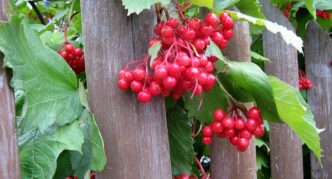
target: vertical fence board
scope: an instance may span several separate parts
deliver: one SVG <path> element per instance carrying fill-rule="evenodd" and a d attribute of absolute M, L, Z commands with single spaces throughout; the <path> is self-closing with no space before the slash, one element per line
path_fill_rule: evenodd
<path fill-rule="evenodd" d="M 211 178 L 214 179 L 257 179 L 256 166 L 256 154 L 255 141 L 253 137 L 250 141 L 250 145 L 246 151 L 242 153 L 237 151 L 236 146 L 231 144 L 228 140 L 221 139 L 215 136 L 211 149 Z M 248 23 L 244 22 L 236 22 L 235 29 L 234 28 L 235 34 L 227 48 L 223 50 L 223 54 L 227 57 L 233 60 L 242 61 L 250 61 L 251 58 L 250 53 L 250 47 L 251 41 Z"/>
<path fill-rule="evenodd" d="M 303 179 L 303 170 L 302 147 L 302 143 L 299 137 L 285 124 L 276 124 L 270 123 L 270 146 L 271 150 L 270 155 L 272 172 L 272 179 Z M 297 88 L 298 86 L 298 70 L 297 53 L 296 49 L 284 42 L 280 34 L 276 34 L 266 31 L 263 34 L 264 55 L 272 61 L 267 63 L 266 64 L 266 72 L 271 75 L 274 75 L 286 82 Z M 281 25 L 285 26 L 289 29 L 294 30 L 287 18 L 275 7 L 272 6 L 268 0 L 262 0 L 263 6 L 263 11 L 268 19 Z"/>
<path fill-rule="evenodd" d="M 169 152 L 169 147 L 164 102 L 161 98 L 157 98 L 147 104 L 142 105 L 137 102 L 136 95 L 131 92 L 126 92 L 120 91 L 117 87 L 118 71 L 124 67 L 127 62 L 132 61 L 139 58 L 143 58 L 148 48 L 148 42 L 152 34 L 154 17 L 151 12 L 145 11 L 138 16 L 134 15 L 127 17 L 127 13 L 124 9 L 120 0 L 85 0 L 81 2 L 82 6 L 83 34 L 87 76 L 89 95 L 89 100 L 91 108 L 94 113 L 104 139 L 108 160 L 107 165 L 103 173 L 98 177 L 103 178 L 132 179 L 130 178 L 159 179 L 171 179 L 171 168 Z"/>
<path fill-rule="evenodd" d="M 14 98 L 13 93 L 9 85 L 9 81 L 8 74 L 5 69 L 2 68 L 3 64 L 3 55 L 0 51 L 0 162 L 0 178 L 7 178 L 16 179 L 20 178 L 19 165 L 16 131 L 15 116 Z M 0 0 L 0 20 L 6 20 L 6 9 L 8 4 L 8 0 Z"/>
<path fill-rule="evenodd" d="M 315 22 L 311 21 L 308 25 L 304 40 L 305 42 L 305 51 L 306 73 L 307 77 L 311 80 L 313 88 L 307 91 L 307 99 L 315 116 L 318 128 L 325 128 L 325 131 L 320 134 L 321 140 L 321 145 L 323 150 L 322 163 L 323 169 L 313 153 L 311 155 L 311 175 L 313 179 L 328 179 L 332 178 L 332 121 L 331 117 L 332 111 L 332 68 L 329 64 L 332 59 L 332 41 L 327 33 L 322 30 Z"/>

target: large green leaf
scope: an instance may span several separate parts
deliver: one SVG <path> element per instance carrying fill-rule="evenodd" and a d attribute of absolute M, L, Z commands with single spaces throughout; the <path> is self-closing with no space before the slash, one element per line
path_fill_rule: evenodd
<path fill-rule="evenodd" d="M 316 0 L 314 1 L 315 5 L 315 8 L 319 9 L 328 10 L 332 9 L 332 1 L 328 0 Z"/>
<path fill-rule="evenodd" d="M 208 92 L 203 92 L 202 99 L 197 95 L 192 98 L 194 99 L 191 99 L 190 95 L 187 94 L 183 99 L 184 99 L 185 107 L 188 111 L 188 116 L 191 117 L 196 117 L 200 122 L 204 123 L 208 123 L 212 121 L 213 121 L 213 113 L 216 109 L 220 108 L 226 111 L 228 106 L 227 101 L 227 95 L 220 89 L 219 85 L 216 84 L 212 90 Z M 203 100 L 201 105 L 199 109 L 199 106 L 201 100 Z"/>
<path fill-rule="evenodd" d="M 234 5 L 238 8 L 240 12 L 257 18 L 261 18 L 265 19 L 265 15 L 261 12 L 261 4 L 256 0 L 242 0 Z"/>
<path fill-rule="evenodd" d="M 122 3 L 126 10 L 127 8 L 128 12 L 128 16 L 129 15 L 133 13 L 139 14 L 141 12 L 145 9 L 149 9 L 150 7 L 156 3 L 161 3 L 165 5 L 169 4 L 170 2 L 170 0 L 122 0 Z"/>
<path fill-rule="evenodd" d="M 258 107 L 261 109 L 263 117 L 267 120 L 276 122 L 280 121 L 277 111 L 274 99 L 272 93 L 272 88 L 267 76 L 256 64 L 249 62 L 236 62 L 228 62 L 228 68 L 226 72 L 221 73 L 220 80 L 222 84 L 228 92 L 232 96 L 236 99 L 242 102 L 246 102 L 255 101 Z"/>
<path fill-rule="evenodd" d="M 213 9 L 214 4 L 214 0 L 190 0 L 190 3 L 195 5 L 199 7 L 206 7 L 210 9 Z"/>
<path fill-rule="evenodd" d="M 214 0 L 213 7 L 213 9 L 218 10 L 223 10 L 230 6 L 231 6 L 241 1 L 242 0 Z"/>
<path fill-rule="evenodd" d="M 19 126 L 21 132 L 26 132 L 36 128 L 42 131 L 53 125 L 64 125 L 73 121 L 79 116 L 83 108 L 80 103 L 77 87 L 77 80 L 75 74 L 61 57 L 55 52 L 43 44 L 35 32 L 29 28 L 26 21 L 13 15 L 9 23 L 5 23 L 0 26 L 0 49 L 5 55 L 5 59 L 4 66 L 13 69 L 13 78 L 11 82 L 12 87 L 24 91 L 26 99 L 26 110 L 20 121 Z"/>
<path fill-rule="evenodd" d="M 61 152 L 65 150 L 73 150 L 81 152 L 81 148 L 83 143 L 84 136 L 79 127 L 79 123 L 76 121 L 69 125 L 69 124 L 55 130 L 53 129 L 48 130 L 43 133 L 37 130 L 32 130 L 19 137 L 19 154 L 21 174 L 22 178 L 37 179 L 51 179 L 55 172 L 56 168 L 56 163 L 57 159 Z"/>
<path fill-rule="evenodd" d="M 243 20 L 252 23 L 252 24 L 264 27 L 271 32 L 275 34 L 280 33 L 282 38 L 283 38 L 286 43 L 291 45 L 297 49 L 298 51 L 302 53 L 303 42 L 301 38 L 299 37 L 293 32 L 285 27 L 273 22 L 267 20 L 246 15 L 239 12 L 232 11 L 228 11 L 231 15 L 233 19 L 238 20 Z"/>
<path fill-rule="evenodd" d="M 314 0 L 304 0 L 306 6 L 311 15 L 316 18 L 316 11 L 315 7 Z"/>
<path fill-rule="evenodd" d="M 282 81 L 275 77 L 271 76 L 270 75 L 269 80 L 273 88 L 273 93 L 277 107 L 279 115 L 282 121 L 289 125 L 303 141 L 303 142 L 307 144 L 309 148 L 313 151 L 320 161 L 321 150 L 320 143 L 319 131 L 316 126 L 314 121 L 314 117 L 307 103 L 306 104 L 298 90 L 297 90 L 288 84 Z"/>
<path fill-rule="evenodd" d="M 167 123 L 169 136 L 170 148 L 172 171 L 173 175 L 179 175 L 184 173 L 189 174 L 191 173 L 191 165 L 193 161 L 195 154 L 193 148 L 192 132 L 191 123 L 191 119 L 187 117 L 187 115 L 183 109 L 177 105 L 167 110 Z"/>

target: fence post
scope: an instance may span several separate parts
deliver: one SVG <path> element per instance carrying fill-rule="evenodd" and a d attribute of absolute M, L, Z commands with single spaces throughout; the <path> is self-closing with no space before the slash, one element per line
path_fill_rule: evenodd
<path fill-rule="evenodd" d="M 303 170 L 302 147 L 302 142 L 300 139 L 287 125 L 283 124 L 269 123 L 270 127 L 270 138 L 269 136 L 271 150 L 270 155 L 272 172 L 272 179 L 303 179 Z M 263 41 L 264 55 L 272 61 L 265 64 L 267 74 L 278 76 L 277 77 L 297 88 L 298 86 L 298 71 L 297 52 L 295 48 L 285 43 L 280 35 L 265 31 L 263 34 Z M 267 0 L 262 0 L 263 6 L 263 11 L 268 19 L 286 27 L 294 31 L 293 27 L 285 16 Z"/>
<path fill-rule="evenodd" d="M 321 140 L 321 144 L 323 151 L 323 156 L 321 157 L 323 169 L 314 154 L 311 152 L 311 177 L 314 179 L 327 179 L 332 178 L 332 145 L 331 141 L 332 137 L 332 120 L 331 122 L 332 106 L 332 68 L 329 63 L 332 61 L 332 41 L 327 33 L 318 26 L 315 22 L 311 21 L 308 25 L 304 40 L 305 46 L 306 75 L 311 81 L 313 87 L 307 93 L 307 99 L 315 116 L 318 128 L 325 128 L 325 131 L 320 134 Z"/>
<path fill-rule="evenodd" d="M 15 111 L 14 98 L 13 93 L 9 85 L 9 75 L 3 67 L 3 55 L 0 51 L 0 160 L 1 158 L 0 167 L 0 178 L 8 178 L 19 179 L 20 177 L 19 162 L 18 155 L 16 129 L 15 115 Z M 6 9 L 8 5 L 8 0 L 0 0 L 0 21 L 3 21 L 7 19 L 6 13 Z"/>
<path fill-rule="evenodd" d="M 133 93 L 120 91 L 117 87 L 118 71 L 123 68 L 126 63 L 135 59 L 143 58 L 148 48 L 148 41 L 152 37 L 154 17 L 150 11 L 145 11 L 138 16 L 134 15 L 127 17 L 127 13 L 120 0 L 81 0 L 84 47 L 86 62 L 86 67 L 89 95 L 89 102 L 91 109 L 94 113 L 104 139 L 106 152 L 108 161 L 104 171 L 98 176 L 101 178 L 132 179 L 130 178 L 159 179 L 168 179 L 172 178 L 169 151 L 169 146 L 164 101 L 160 98 L 155 99 L 149 103 L 143 105 L 138 103 L 136 97 Z"/>
<path fill-rule="evenodd" d="M 211 178 L 214 179 L 257 179 L 256 162 L 256 153 L 255 142 L 254 138 L 250 141 L 250 145 L 246 151 L 242 153 L 237 150 L 235 146 L 231 144 L 228 140 L 223 140 L 215 136 L 211 148 Z M 244 22 L 237 22 L 234 29 L 235 33 L 227 48 L 223 50 L 223 54 L 227 57 L 233 60 L 242 61 L 250 61 L 251 58 L 250 51 L 251 40 L 248 23 Z"/>

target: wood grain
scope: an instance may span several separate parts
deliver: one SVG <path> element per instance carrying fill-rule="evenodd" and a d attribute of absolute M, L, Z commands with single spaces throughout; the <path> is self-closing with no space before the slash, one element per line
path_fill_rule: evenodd
<path fill-rule="evenodd" d="M 300 139 L 288 126 L 284 124 L 270 123 L 270 146 L 271 150 L 270 155 L 272 172 L 272 179 L 303 179 L 303 170 L 302 147 L 302 143 Z M 284 42 L 280 34 L 274 34 L 266 30 L 263 34 L 263 41 L 264 55 L 272 61 L 267 63 L 266 64 L 265 69 L 268 74 L 275 76 L 297 88 L 298 86 L 298 70 L 297 53 L 296 49 Z M 269 0 L 262 0 L 263 6 L 263 11 L 268 19 L 286 27 L 294 31 L 294 30 L 287 18 L 276 8 L 270 4 Z"/>
<path fill-rule="evenodd" d="M 228 140 L 221 139 L 215 135 L 211 150 L 211 179 L 257 179 L 256 166 L 256 155 L 255 140 L 250 140 L 250 145 L 246 151 L 242 153 L 237 151 L 236 146 L 231 144 Z M 234 30 L 235 34 L 229 44 L 227 48 L 222 50 L 223 54 L 227 57 L 233 60 L 242 61 L 250 61 L 251 58 L 250 53 L 250 47 L 251 41 L 248 23 L 244 22 L 237 22 Z"/>
<path fill-rule="evenodd" d="M 17 143 L 16 130 L 15 114 L 14 99 L 13 93 L 9 85 L 9 76 L 6 70 L 2 68 L 3 66 L 3 55 L 0 51 L 0 162 L 0 178 L 8 179 L 6 178 L 15 179 L 19 179 L 20 177 Z M 0 0 L 0 21 L 3 21 L 7 19 L 6 12 L 6 8 L 8 4 L 8 0 Z"/>
<path fill-rule="evenodd" d="M 318 26 L 315 22 L 311 21 L 308 25 L 304 40 L 305 48 L 306 75 L 311 80 L 313 88 L 307 91 L 307 99 L 312 111 L 314 114 L 317 125 L 319 129 L 325 128 L 324 132 L 320 133 L 321 141 L 321 146 L 323 150 L 321 159 L 322 161 L 322 167 L 313 153 L 311 153 L 311 177 L 314 179 L 328 179 L 332 178 L 332 121 L 331 117 L 332 111 L 332 68 L 329 64 L 332 59 L 332 41 L 327 33 Z"/>
<path fill-rule="evenodd" d="M 164 102 L 162 98 L 157 98 L 147 104 L 142 105 L 137 102 L 136 95 L 131 92 L 126 92 L 120 91 L 117 87 L 118 71 L 122 69 L 127 62 L 143 58 L 148 49 L 148 41 L 152 37 L 154 20 L 153 11 L 145 11 L 138 16 L 134 15 L 127 17 L 127 13 L 122 5 L 121 0 L 85 0 L 81 2 L 82 11 L 84 47 L 86 62 L 86 66 L 89 95 L 89 101 L 91 108 L 94 113 L 104 139 L 106 152 L 108 160 L 105 170 L 97 178 L 131 179 L 135 178 L 148 179 L 169 179 L 172 177 L 171 172 L 171 166 L 169 152 L 169 146 Z"/>

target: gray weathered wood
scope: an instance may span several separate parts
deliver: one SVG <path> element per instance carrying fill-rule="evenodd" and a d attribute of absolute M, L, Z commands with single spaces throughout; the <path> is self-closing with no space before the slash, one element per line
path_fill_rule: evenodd
<path fill-rule="evenodd" d="M 16 179 L 20 178 L 19 163 L 18 157 L 17 140 L 16 134 L 15 113 L 14 100 L 13 93 L 9 85 L 9 81 L 8 74 L 5 69 L 2 68 L 3 64 L 3 56 L 0 51 L 0 162 L 0 178 L 9 179 L 9 178 Z M 8 2 L 7 0 L 0 0 L 0 21 L 3 21 L 7 19 L 6 14 L 6 9 Z"/>
<path fill-rule="evenodd" d="M 272 176 L 273 179 L 303 179 L 303 170 L 302 147 L 302 143 L 299 137 L 285 124 L 276 124 L 270 123 L 270 146 L 271 150 L 270 155 L 271 160 Z M 284 42 L 280 34 L 276 35 L 266 30 L 263 34 L 264 55 L 272 61 L 267 63 L 266 64 L 266 71 L 269 75 L 273 75 L 297 88 L 298 86 L 298 70 L 297 53 L 296 49 Z M 268 19 L 286 27 L 294 31 L 294 30 L 287 18 L 276 8 L 270 4 L 269 0 L 262 0 L 263 6 L 263 11 Z"/>
<path fill-rule="evenodd" d="M 127 13 L 122 5 L 121 0 L 85 0 L 81 2 L 82 12 L 84 45 L 89 96 L 89 101 L 91 108 L 94 113 L 104 139 L 107 158 L 108 158 L 106 169 L 99 176 L 100 178 L 129 179 L 135 178 L 154 179 L 169 179 L 172 177 L 171 172 L 171 168 L 164 102 L 162 98 L 157 98 L 147 104 L 142 105 L 137 102 L 136 95 L 131 92 L 126 92 L 120 91 L 117 87 L 118 71 L 122 69 L 127 62 L 143 58 L 148 49 L 148 41 L 152 37 L 154 17 L 152 11 L 145 11 L 138 16 L 134 15 L 127 17 Z"/>
<path fill-rule="evenodd" d="M 250 141 L 250 145 L 246 151 L 242 153 L 237 150 L 236 146 L 232 145 L 229 141 L 215 136 L 214 139 L 211 150 L 211 179 L 257 179 L 256 166 L 256 153 L 255 142 L 254 138 Z M 235 33 L 227 48 L 222 50 L 224 55 L 229 58 L 233 60 L 242 61 L 250 61 L 251 58 L 250 53 L 250 47 L 251 41 L 248 23 L 244 22 L 237 22 L 234 29 Z"/>
<path fill-rule="evenodd" d="M 325 128 L 325 131 L 320 134 L 321 140 L 321 146 L 323 150 L 322 159 L 321 157 L 323 169 L 320 165 L 317 159 L 313 153 L 311 155 L 311 175 L 313 179 L 328 179 L 332 178 L 332 120 L 331 116 L 332 112 L 332 68 L 329 64 L 332 59 L 332 41 L 327 33 L 322 30 L 315 22 L 311 21 L 308 25 L 304 40 L 305 51 L 306 73 L 307 77 L 311 80 L 313 88 L 307 91 L 307 99 L 315 118 L 318 128 Z"/>

